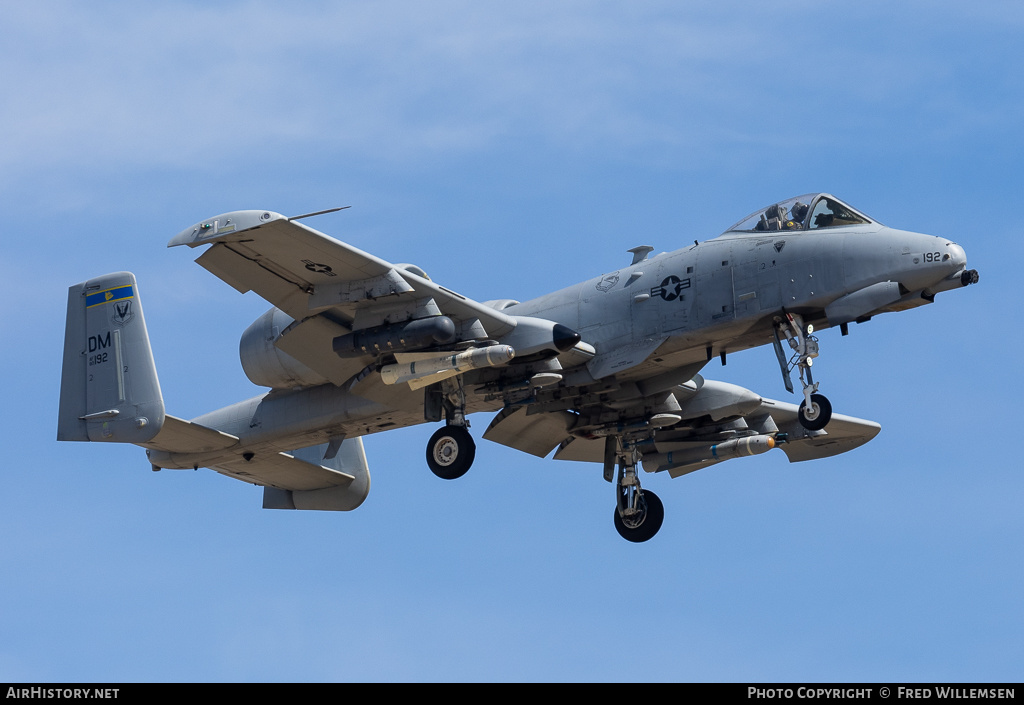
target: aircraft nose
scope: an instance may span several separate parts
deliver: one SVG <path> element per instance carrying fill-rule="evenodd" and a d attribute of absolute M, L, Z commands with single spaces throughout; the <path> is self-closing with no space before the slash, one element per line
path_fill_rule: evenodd
<path fill-rule="evenodd" d="M 966 267 L 967 257 L 963 248 L 957 244 L 949 242 L 947 245 L 947 253 L 950 265 L 956 270 Z"/>
<path fill-rule="evenodd" d="M 979 276 L 977 270 L 966 270 L 967 257 L 963 248 L 957 244 L 949 241 L 945 241 L 941 259 L 941 270 L 946 273 L 942 280 L 927 287 L 925 291 L 930 297 L 939 292 L 967 286 L 978 282 Z"/>

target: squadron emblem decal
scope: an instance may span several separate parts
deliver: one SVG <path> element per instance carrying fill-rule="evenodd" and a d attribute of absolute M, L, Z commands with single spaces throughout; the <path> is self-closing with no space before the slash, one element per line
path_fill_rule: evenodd
<path fill-rule="evenodd" d="M 785 246 L 785 240 L 780 240 L 775 243 L 774 247 L 777 252 L 781 252 L 782 250 Z"/>
<path fill-rule="evenodd" d="M 133 313 L 131 300 L 116 302 L 113 305 L 114 312 L 111 320 L 114 324 L 123 326 L 133 319 L 134 315 Z"/>
<path fill-rule="evenodd" d="M 613 273 L 605 276 L 596 286 L 597 290 L 604 292 L 611 290 L 620 279 L 618 272 Z"/>

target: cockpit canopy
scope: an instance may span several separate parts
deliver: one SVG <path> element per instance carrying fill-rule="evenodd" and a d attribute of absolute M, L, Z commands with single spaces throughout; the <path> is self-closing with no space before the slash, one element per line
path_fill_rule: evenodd
<path fill-rule="evenodd" d="M 874 221 L 828 193 L 813 193 L 799 196 L 773 204 L 750 215 L 729 228 L 727 232 L 736 231 L 747 231 L 751 232 L 808 230 L 874 223 Z"/>

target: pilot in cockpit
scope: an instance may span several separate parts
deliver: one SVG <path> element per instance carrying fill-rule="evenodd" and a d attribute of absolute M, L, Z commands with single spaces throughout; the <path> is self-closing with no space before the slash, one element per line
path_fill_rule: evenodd
<path fill-rule="evenodd" d="M 807 215 L 808 209 L 807 205 L 797 201 L 789 212 L 784 204 L 774 204 L 770 206 L 762 213 L 758 222 L 753 230 L 760 231 L 797 230 L 804 228 L 803 222 Z"/>
<path fill-rule="evenodd" d="M 804 226 L 804 221 L 807 215 L 809 208 L 807 204 L 797 201 L 793 206 L 791 210 L 791 219 L 787 223 L 787 229 L 802 229 Z"/>

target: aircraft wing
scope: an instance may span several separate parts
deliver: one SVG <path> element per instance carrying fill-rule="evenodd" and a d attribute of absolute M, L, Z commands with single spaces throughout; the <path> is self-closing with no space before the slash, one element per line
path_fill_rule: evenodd
<path fill-rule="evenodd" d="M 172 238 L 168 246 L 210 247 L 196 261 L 212 273 L 242 293 L 252 290 L 296 321 L 283 331 L 278 347 L 339 385 L 360 371 L 368 362 L 359 358 L 344 360 L 333 354 L 331 340 L 354 329 L 432 315 L 447 315 L 461 330 L 460 338 L 497 338 L 513 330 L 517 324 L 508 315 L 463 296 L 401 266 L 395 265 L 326 235 L 282 215 L 268 211 L 238 211 L 217 216 L 190 227 Z"/>
<path fill-rule="evenodd" d="M 741 455 L 717 455 L 715 449 L 728 440 L 730 436 L 715 436 L 723 423 L 730 429 L 770 435 L 785 434 L 788 441 L 779 445 L 792 463 L 834 456 L 861 446 L 876 436 L 882 427 L 875 422 L 835 413 L 824 431 L 808 431 L 798 422 L 798 405 L 761 398 L 733 385 L 705 382 L 706 391 L 719 390 L 718 396 L 710 398 L 692 413 L 694 417 L 655 432 L 653 442 L 644 446 L 644 454 L 652 453 L 652 468 L 665 469 L 674 477 Z M 529 414 L 525 407 L 505 408 L 495 415 L 483 438 L 544 458 L 555 449 L 554 459 L 598 463 L 604 462 L 605 439 L 584 434 L 574 435 L 573 430 L 577 417 L 566 411 Z M 736 404 L 736 394 L 750 394 L 754 402 L 738 417 L 726 408 Z M 688 392 L 680 387 L 676 395 L 683 396 Z M 674 453 L 679 460 L 674 461 L 666 453 Z M 708 416 L 719 416 L 719 421 L 709 420 Z M 680 413 L 687 413 L 685 404 Z M 691 393 L 696 401 L 698 393 Z"/>
<path fill-rule="evenodd" d="M 858 447 L 872 440 L 881 431 L 881 426 L 876 422 L 840 414 L 834 414 L 824 430 L 815 432 L 804 430 L 798 419 L 798 405 L 765 399 L 762 404 L 762 410 L 769 413 L 780 430 L 789 434 L 789 441 L 780 446 L 792 463 L 834 456 Z"/>

